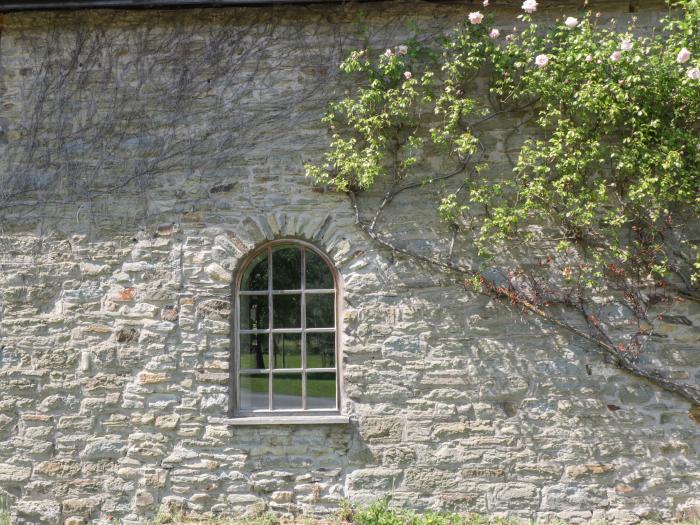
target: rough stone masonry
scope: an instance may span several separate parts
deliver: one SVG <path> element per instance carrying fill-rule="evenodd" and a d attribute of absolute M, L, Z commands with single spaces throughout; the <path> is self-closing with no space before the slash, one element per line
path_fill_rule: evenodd
<path fill-rule="evenodd" d="M 179 505 L 196 512 L 243 514 L 265 511 L 318 514 L 332 511 L 344 497 L 359 503 L 388 495 L 395 503 L 418 509 L 458 510 L 543 520 L 632 522 L 697 516 L 700 509 L 700 427 L 688 404 L 610 366 L 581 342 L 460 289 L 452 280 L 382 250 L 359 233 L 345 197 L 317 191 L 303 175 L 303 162 L 318 159 L 327 138 L 320 120 L 325 104 L 348 88 L 336 72 L 339 59 L 368 38 L 376 47 L 400 44 L 417 24 L 426 35 L 442 32 L 460 21 L 472 4 L 387 2 L 362 4 L 146 11 L 117 10 L 5 14 L 1 27 L 0 58 L 0 492 L 9 498 L 14 523 L 104 523 L 112 516 L 131 524 L 141 523 L 164 505 Z M 266 425 L 242 428 L 227 420 L 233 274 L 243 256 L 266 240 L 287 237 L 309 240 L 331 257 L 343 280 L 342 411 L 351 417 L 348 425 Z M 650 356 L 675 378 L 700 382 L 700 311 L 690 301 L 677 307 L 687 324 L 666 324 Z M 406 230 L 405 240 L 421 250 L 440 228 L 425 193 L 391 209 L 391 221 Z M 496 120 L 486 134 L 492 172 L 511 173 L 505 157 L 514 150 L 507 140 L 516 120 Z M 607 17 L 637 16 L 641 25 L 653 25 L 664 9 L 657 2 L 590 2 Z M 538 17 L 555 17 L 579 7 L 577 3 L 543 1 Z M 516 2 L 494 2 L 504 29 L 518 12 Z"/>

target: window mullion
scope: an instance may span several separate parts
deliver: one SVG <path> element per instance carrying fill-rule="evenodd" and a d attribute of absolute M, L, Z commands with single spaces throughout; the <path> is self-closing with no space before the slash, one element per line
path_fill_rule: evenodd
<path fill-rule="evenodd" d="M 330 333 L 335 332 L 335 328 L 331 327 L 321 327 L 317 328 L 307 328 L 303 330 L 306 333 Z M 270 330 L 274 333 L 289 333 L 298 334 L 302 332 L 302 328 L 279 328 Z M 239 330 L 240 335 L 261 334 L 267 334 L 271 331 L 266 329 L 262 330 L 250 329 L 252 330 Z"/>
<path fill-rule="evenodd" d="M 240 362 L 241 338 L 240 327 L 241 329 L 241 316 L 242 310 L 240 306 L 241 302 L 240 298 L 240 294 L 237 293 L 234 298 L 234 341 L 233 370 L 229 369 L 229 373 L 235 382 L 233 384 L 233 413 L 241 409 L 241 396 L 240 392 L 241 374 L 240 372 L 241 368 Z M 240 281 L 237 281 L 239 291 L 241 286 Z"/>
<path fill-rule="evenodd" d="M 267 246 L 268 276 L 268 327 L 269 331 L 268 338 L 268 367 L 269 371 L 268 376 L 268 409 L 273 410 L 273 377 L 272 370 L 274 367 L 274 347 L 273 349 L 274 340 L 272 331 L 273 323 L 273 299 L 272 288 L 273 278 L 272 251 L 271 246 Z"/>
<path fill-rule="evenodd" d="M 249 278 L 245 272 L 252 263 L 246 264 L 242 271 L 244 275 L 237 278 L 236 284 L 233 368 L 236 372 L 237 381 L 232 381 L 235 400 L 232 408 L 234 415 L 249 414 L 256 416 L 275 413 L 301 415 L 308 413 L 331 413 L 340 409 L 339 399 L 340 383 L 340 340 L 338 323 L 340 317 L 337 274 L 326 256 L 316 252 L 312 245 L 291 240 L 274 241 L 252 254 L 251 262 L 257 260 L 260 265 L 254 276 Z M 268 363 L 266 367 L 241 369 L 243 340 L 244 336 L 251 339 L 268 337 Z M 266 291 L 268 301 L 268 326 L 242 327 L 241 297 L 245 295 L 248 303 L 259 303 Z M 275 369 L 275 342 L 281 333 L 286 342 L 298 341 L 301 363 L 294 368 Z M 293 314 L 295 299 L 284 297 L 299 294 L 299 327 L 275 328 L 275 300 L 282 300 L 283 311 L 279 312 L 286 318 Z M 298 261 L 297 269 L 301 270 L 300 280 L 294 283 L 293 268 L 282 268 L 282 272 L 275 282 L 273 255 L 278 247 L 285 250 L 277 262 L 278 269 L 288 261 Z M 302 407 L 298 409 L 281 408 L 289 404 L 287 397 L 296 395 L 287 391 L 291 379 L 294 391 L 298 385 L 295 380 L 301 378 Z M 267 410 L 262 403 L 261 395 L 255 392 L 259 379 L 255 379 L 255 374 L 268 374 L 268 399 Z M 333 297 L 333 326 L 308 327 L 307 301 L 312 299 L 312 323 L 324 325 L 329 316 L 328 308 L 330 301 L 329 295 Z M 333 340 L 335 367 L 328 367 L 324 357 Z M 245 389 L 246 399 L 244 409 L 241 400 L 241 377 L 244 372 L 247 380 Z M 335 387 L 335 408 L 318 408 L 331 406 L 331 393 L 329 389 L 332 374 Z M 267 263 L 267 290 L 263 288 L 259 278 Z M 334 288 L 327 288 L 328 278 L 323 271 L 331 271 L 333 279 Z M 280 389 L 283 399 L 279 405 L 274 396 L 274 387 Z M 255 361 L 247 358 L 245 362 L 248 366 L 260 366 L 258 353 Z M 311 401 L 309 391 L 312 386 L 321 393 Z M 315 352 L 313 360 L 309 361 L 308 351 L 310 342 Z M 306 279 L 307 267 L 312 273 L 312 281 Z M 293 374 L 280 379 L 281 383 L 275 382 L 280 374 Z M 295 243 L 299 251 L 295 253 L 290 249 Z M 309 385 L 309 373 L 314 379 L 314 385 Z M 318 261 L 318 256 L 326 263 L 327 269 Z M 314 338 L 311 342 L 307 339 L 309 334 Z M 245 287 L 258 290 L 241 290 Z M 277 283 L 280 289 L 274 289 Z"/>
<path fill-rule="evenodd" d="M 307 387 L 306 368 L 307 364 L 306 347 L 306 296 L 305 292 L 306 284 L 306 251 L 304 247 L 301 247 L 301 252 L 301 326 L 302 331 L 301 338 L 301 356 L 302 378 L 302 409 L 307 410 Z"/>

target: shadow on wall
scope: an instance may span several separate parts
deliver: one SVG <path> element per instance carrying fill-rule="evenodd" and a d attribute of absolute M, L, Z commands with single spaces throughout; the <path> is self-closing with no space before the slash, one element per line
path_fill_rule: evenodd
<path fill-rule="evenodd" d="M 700 436 L 684 403 L 623 375 L 548 326 L 525 321 L 502 306 L 464 291 L 451 279 L 379 249 L 359 233 L 345 197 L 316 192 L 302 175 L 304 155 L 315 155 L 323 139 L 318 120 L 332 87 L 340 49 L 359 38 L 350 22 L 354 10 L 286 9 L 129 13 L 113 12 L 8 16 L 3 31 L 3 128 L 0 258 L 0 489 L 15 501 L 16 523 L 57 523 L 120 516 L 124 523 L 138 523 L 164 505 L 186 505 L 194 511 L 242 513 L 262 508 L 281 512 L 323 514 L 335 509 L 343 497 L 366 502 L 390 493 L 397 503 L 413 508 L 470 511 L 536 519 L 633 521 L 642 518 L 670 518 L 678 506 L 691 507 L 698 487 Z M 265 240 L 286 237 L 303 238 L 323 248 L 344 278 L 341 410 L 351 416 L 351 425 L 241 428 L 227 424 L 231 338 L 231 282 L 238 261 Z M 454 19 L 454 7 L 389 5 L 367 7 L 372 28 L 385 28 L 382 40 L 407 33 L 401 22 L 410 16 L 443 27 Z M 427 253 L 440 225 L 417 214 L 425 194 L 391 212 L 391 218 L 416 235 L 405 237 Z M 660 358 L 672 359 L 678 373 L 697 373 L 695 327 L 684 325 L 679 343 Z"/>

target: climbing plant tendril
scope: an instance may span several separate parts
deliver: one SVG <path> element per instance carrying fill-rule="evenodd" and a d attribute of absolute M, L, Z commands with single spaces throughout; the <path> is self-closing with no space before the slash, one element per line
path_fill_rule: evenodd
<path fill-rule="evenodd" d="M 663 372 L 640 364 L 640 356 L 651 341 L 657 322 L 679 302 L 699 300 L 700 248 L 697 243 L 700 206 L 700 0 L 687 0 L 671 4 L 668 16 L 652 31 L 637 29 L 634 18 L 626 28 L 603 20 L 598 12 L 575 13 L 546 28 L 537 23 L 537 2 L 527 0 L 512 31 L 496 29 L 487 2 L 446 37 L 432 41 L 412 40 L 385 50 L 353 50 L 340 67 L 358 86 L 348 96 L 330 105 L 324 119 L 332 139 L 321 162 L 306 165 L 307 174 L 318 183 L 350 195 L 359 227 L 382 246 L 449 272 L 457 272 L 469 289 L 494 296 L 591 342 L 611 363 L 700 405 L 700 389 L 668 378 Z M 450 240 L 431 256 L 412 252 L 381 231 L 382 212 L 398 195 L 430 184 L 441 194 L 434 204 Z M 494 175 L 485 162 L 484 123 L 506 115 L 520 119 L 521 127 L 533 130 L 520 147 L 511 172 Z M 475 244 L 480 260 L 468 263 L 454 262 L 455 245 Z M 361 193 L 380 189 L 384 196 L 374 210 L 362 209 Z M 513 254 L 531 251 L 543 255 L 526 263 Z"/>

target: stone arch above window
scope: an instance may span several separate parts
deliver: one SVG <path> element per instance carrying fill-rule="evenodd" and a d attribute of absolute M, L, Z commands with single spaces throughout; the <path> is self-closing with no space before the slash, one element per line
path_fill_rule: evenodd
<path fill-rule="evenodd" d="M 340 291 L 337 273 L 328 257 L 310 243 L 294 239 L 284 239 L 269 242 L 251 252 L 241 265 L 236 277 L 234 289 L 234 340 L 233 344 L 231 393 L 232 403 L 231 412 L 234 417 L 327 415 L 339 414 L 339 333 L 338 328 Z"/>

